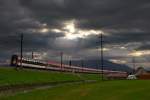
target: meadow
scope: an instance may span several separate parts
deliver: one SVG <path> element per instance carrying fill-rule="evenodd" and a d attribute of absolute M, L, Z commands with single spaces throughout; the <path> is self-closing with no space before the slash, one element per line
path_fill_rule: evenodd
<path fill-rule="evenodd" d="M 0 67 L 0 85 L 1 87 L 6 86 L 26 84 L 36 84 L 50 82 L 56 82 L 60 83 L 64 81 L 87 81 L 96 80 L 93 82 L 86 82 L 72 83 L 70 84 L 68 83 L 49 88 L 41 89 L 34 89 L 31 91 L 27 91 L 25 92 L 19 91 L 15 93 L 7 94 L 0 95 L 0 100 L 51 100 L 149 100 L 150 96 L 149 94 L 150 88 L 150 81 L 148 80 L 106 80 L 102 81 L 100 75 L 98 74 L 87 74 L 67 73 L 61 72 L 43 71 L 27 69 L 20 70 L 18 71 L 13 68 L 6 68 L 2 67 L 1 69 Z"/>
<path fill-rule="evenodd" d="M 72 81 L 89 80 L 98 80 L 100 79 L 100 75 L 94 74 L 84 74 L 72 73 L 58 72 L 39 70 L 26 69 L 16 70 L 13 68 L 4 67 L 0 67 L 0 86 L 19 85 L 17 84 L 33 84 L 40 83 L 53 82 L 57 82 Z"/>
<path fill-rule="evenodd" d="M 36 90 L 31 92 L 25 93 L 20 93 L 13 96 L 3 97 L 2 96 L 1 100 L 39 100 L 149 100 L 150 96 L 149 94 L 150 88 L 150 81 L 135 80 L 131 81 L 132 80 L 127 80 L 125 81 L 107 81 L 92 83 L 74 84 L 66 85 L 53 88 L 49 89 L 41 90 Z"/>

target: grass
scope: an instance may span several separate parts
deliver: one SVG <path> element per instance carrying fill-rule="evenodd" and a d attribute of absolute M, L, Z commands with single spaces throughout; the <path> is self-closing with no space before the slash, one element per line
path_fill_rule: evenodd
<path fill-rule="evenodd" d="M 81 79 L 86 80 L 95 80 L 100 81 L 101 79 L 101 75 L 99 74 L 83 74 L 79 73 L 81 74 L 75 74 L 78 75 Z"/>
<path fill-rule="evenodd" d="M 150 81 L 138 80 L 123 80 L 121 81 L 99 81 L 95 83 L 87 83 L 69 84 L 42 90 L 34 90 L 29 92 L 29 91 L 25 93 L 18 93 L 11 96 L 7 95 L 7 96 L 2 95 L 0 96 L 0 100 L 34 100 L 32 99 L 39 100 L 50 100 L 48 99 L 55 100 L 149 100 L 150 96 L 149 94 L 150 88 Z M 1 67 L 0 70 L 0 86 L 10 85 L 23 84 L 31 84 L 36 83 L 53 82 L 69 81 L 82 80 L 101 80 L 100 75 L 92 74 L 77 74 L 67 73 L 57 72 L 43 71 L 31 70 L 25 69 L 17 71 L 12 68 L 7 68 Z"/>
<path fill-rule="evenodd" d="M 0 67 L 0 86 L 10 85 L 23 84 L 28 84 L 39 83 L 54 82 L 69 81 L 86 80 L 95 80 L 99 79 L 98 75 L 88 74 L 86 75 L 82 74 L 78 74 L 66 73 L 58 72 L 42 71 L 27 69 L 25 69 L 17 71 L 13 68 L 8 68 Z"/>
<path fill-rule="evenodd" d="M 108 81 L 93 83 L 81 84 L 67 85 L 53 88 L 44 90 L 38 90 L 26 93 L 21 93 L 13 96 L 5 97 L 0 98 L 2 100 L 41 100 L 149 100 L 150 96 L 149 94 L 150 88 L 150 81 L 144 81 L 136 80 L 130 81 L 132 80 L 129 80 L 125 81 Z"/>

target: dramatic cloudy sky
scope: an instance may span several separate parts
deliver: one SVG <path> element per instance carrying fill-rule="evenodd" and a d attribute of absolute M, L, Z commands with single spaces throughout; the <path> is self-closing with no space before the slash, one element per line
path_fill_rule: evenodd
<path fill-rule="evenodd" d="M 132 58 L 135 58 L 136 64 L 138 66 L 150 66 L 149 62 L 150 60 L 150 16 L 149 12 L 150 8 L 150 0 L 0 0 L 0 59 L 5 60 L 9 59 L 12 54 L 19 54 L 19 49 L 20 33 L 24 34 L 24 56 L 30 56 L 32 51 L 34 51 L 36 56 L 40 59 L 59 60 L 60 52 L 64 52 L 64 59 L 99 59 L 100 57 L 99 34 L 103 33 L 104 39 L 104 53 L 105 59 L 118 63 L 132 64 Z"/>

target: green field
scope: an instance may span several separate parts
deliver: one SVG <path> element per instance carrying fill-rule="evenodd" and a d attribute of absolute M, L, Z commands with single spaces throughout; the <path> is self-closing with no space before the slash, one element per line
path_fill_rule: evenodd
<path fill-rule="evenodd" d="M 46 71 L 42 71 L 27 69 L 20 70 L 18 71 L 13 68 L 5 68 L 0 67 L 0 86 L 10 85 L 23 84 L 33 84 L 38 83 L 55 82 L 70 81 L 87 80 L 96 80 L 100 79 L 99 75 L 90 74 L 84 75 L 86 74 L 76 74 L 70 73 L 54 72 Z"/>
<path fill-rule="evenodd" d="M 5 97 L 1 98 L 1 100 L 149 100 L 150 98 L 150 93 L 149 95 L 150 87 L 150 81 L 143 81 L 135 80 L 133 81 L 108 81 L 93 83 L 82 84 L 66 85 L 49 89 L 43 90 L 38 90 L 26 93 L 21 93 L 13 96 Z"/>
<path fill-rule="evenodd" d="M 65 84 L 59 85 L 55 87 L 42 89 L 34 89 L 31 91 L 22 92 L 24 91 L 18 91 L 14 93 L 10 93 L 5 92 L 1 95 L 0 96 L 0 100 L 51 100 L 149 100 L 150 96 L 149 94 L 150 88 L 150 81 L 138 80 L 113 80 L 115 81 L 109 80 L 101 81 L 101 79 L 100 75 L 92 74 L 82 74 L 68 73 L 58 72 L 42 71 L 26 69 L 21 70 L 17 71 L 12 68 L 0 68 L 0 86 L 3 87 L 3 86 L 27 84 L 36 84 L 50 82 L 57 82 L 70 81 L 91 80 L 97 80 L 97 82 L 91 83 L 77 83 Z M 6 94 L 6 93 L 7 93 L 7 97 Z"/>

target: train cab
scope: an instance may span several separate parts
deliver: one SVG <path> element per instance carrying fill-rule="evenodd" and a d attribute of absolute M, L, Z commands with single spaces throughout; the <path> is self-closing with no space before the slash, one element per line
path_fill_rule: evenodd
<path fill-rule="evenodd" d="M 17 55 L 13 55 L 11 59 L 11 61 L 10 65 L 13 66 L 17 66 L 18 64 L 18 56 Z"/>

